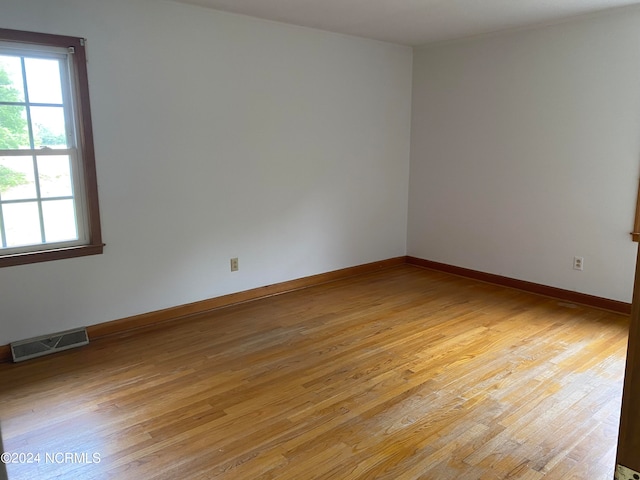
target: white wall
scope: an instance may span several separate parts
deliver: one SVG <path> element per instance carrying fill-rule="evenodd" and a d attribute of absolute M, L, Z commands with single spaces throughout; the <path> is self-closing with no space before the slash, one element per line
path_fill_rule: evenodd
<path fill-rule="evenodd" d="M 406 254 L 412 52 L 409 48 L 274 23 L 157 0 L 0 0 L 0 27 L 88 37 L 90 87 L 103 232 L 105 255 L 0 269 L 0 344 L 83 325 L 89 325 L 287 280 Z M 229 273 L 229 258 L 238 256 L 241 271 Z"/>
<path fill-rule="evenodd" d="M 558 25 L 421 48 L 414 52 L 413 107 L 408 240 L 408 255 L 622 301 L 631 302 L 636 245 L 631 242 L 640 160 L 640 9 L 634 8 L 577 20 Z M 584 272 L 573 271 L 573 256 L 584 256 Z"/>

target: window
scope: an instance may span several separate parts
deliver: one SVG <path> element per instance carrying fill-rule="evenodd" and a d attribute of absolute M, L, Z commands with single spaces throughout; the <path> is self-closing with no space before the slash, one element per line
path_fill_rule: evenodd
<path fill-rule="evenodd" d="M 0 267 L 103 253 L 101 238 L 84 42 L 82 38 L 0 29 Z"/>

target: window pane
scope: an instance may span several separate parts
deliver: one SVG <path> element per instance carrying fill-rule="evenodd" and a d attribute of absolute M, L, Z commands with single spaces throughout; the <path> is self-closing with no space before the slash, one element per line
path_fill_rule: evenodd
<path fill-rule="evenodd" d="M 39 148 L 45 146 L 53 148 L 67 148 L 67 143 L 64 113 L 63 107 L 31 107 L 31 119 L 34 131 L 34 138 L 35 148 Z"/>
<path fill-rule="evenodd" d="M 46 198 L 54 197 L 73 196 L 73 191 L 71 176 L 71 171 L 70 160 L 68 156 L 39 156 L 37 158 L 41 197 Z"/>
<path fill-rule="evenodd" d="M 27 81 L 27 86 L 30 103 L 47 103 L 62 104 L 62 94 L 60 78 L 60 61 L 53 59 L 25 58 L 25 66 Z"/>
<path fill-rule="evenodd" d="M 36 190 L 32 156 L 28 157 L 0 157 L 0 199 L 5 200 L 35 199 L 37 195 Z"/>
<path fill-rule="evenodd" d="M 6 204 L 2 206 L 7 244 L 8 247 L 13 247 L 27 245 L 38 244 L 42 242 L 38 209 L 37 202 L 29 202 L 27 203 Z"/>
<path fill-rule="evenodd" d="M 74 240 L 78 239 L 73 200 L 55 200 L 42 203 L 45 232 L 46 239 L 48 243 L 62 241 Z"/>
<path fill-rule="evenodd" d="M 24 92 L 20 57 L 8 56 L 0 55 L 0 101 L 9 102 L 24 102 Z"/>
<path fill-rule="evenodd" d="M 30 149 L 30 144 L 26 116 L 26 108 L 19 106 L 0 105 L 0 149 Z"/>

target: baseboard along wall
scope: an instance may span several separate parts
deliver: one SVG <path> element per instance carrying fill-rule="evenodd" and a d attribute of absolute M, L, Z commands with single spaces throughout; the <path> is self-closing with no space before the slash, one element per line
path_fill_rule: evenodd
<path fill-rule="evenodd" d="M 450 265 L 410 256 L 406 256 L 355 266 L 244 291 L 165 309 L 98 324 L 87 327 L 89 339 L 94 340 L 101 337 L 149 327 L 176 320 L 180 320 L 221 308 L 309 287 L 316 285 L 406 264 L 456 275 L 484 282 L 525 291 L 565 301 L 607 310 L 629 316 L 632 304 L 571 291 Z M 12 361 L 11 350 L 9 345 L 0 346 L 0 362 Z"/>
<path fill-rule="evenodd" d="M 521 290 L 548 297 L 554 298 L 559 300 L 607 310 L 617 313 L 626 315 L 630 315 L 631 311 L 631 304 L 624 302 L 613 300 L 531 282 L 525 281 L 451 265 L 409 256 L 406 259 L 406 263 L 420 267 L 443 272 L 505 287 Z"/>
<path fill-rule="evenodd" d="M 342 269 L 266 286 L 165 309 L 99 324 L 87 327 L 89 338 L 94 339 L 113 334 L 157 324 L 164 322 L 201 314 L 212 310 L 305 288 L 316 285 L 376 271 L 407 263 L 405 257 L 398 257 L 385 260 Z"/>
<path fill-rule="evenodd" d="M 406 263 L 406 257 L 402 256 L 389 259 L 346 268 L 292 280 L 200 301 L 142 314 L 88 326 L 87 331 L 90 341 L 104 336 L 116 334 L 154 326 L 167 322 L 184 319 L 220 308 L 276 295 L 354 276 L 361 275 L 404 264 Z M 2 345 L 0 349 L 0 362 L 7 362 L 12 360 L 10 345 Z"/>

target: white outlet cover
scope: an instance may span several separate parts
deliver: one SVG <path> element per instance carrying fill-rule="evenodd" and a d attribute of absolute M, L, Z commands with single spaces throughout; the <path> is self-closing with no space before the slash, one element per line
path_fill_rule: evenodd
<path fill-rule="evenodd" d="M 626 467 L 621 465 L 617 465 L 616 471 L 614 479 L 617 480 L 640 480 L 640 473 L 634 471 Z"/>

